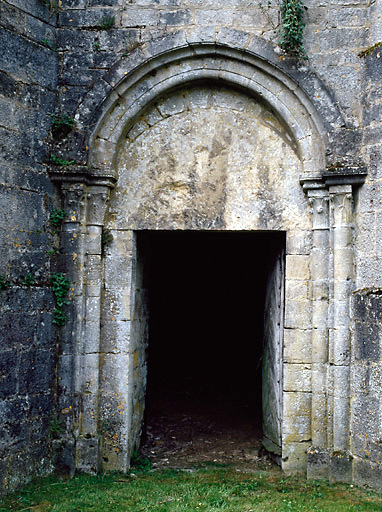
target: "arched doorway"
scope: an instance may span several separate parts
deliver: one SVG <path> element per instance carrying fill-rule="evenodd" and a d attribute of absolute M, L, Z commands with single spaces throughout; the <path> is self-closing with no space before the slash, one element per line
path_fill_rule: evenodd
<path fill-rule="evenodd" d="M 241 260 L 253 288 L 251 293 L 261 305 L 259 313 L 251 319 L 260 331 L 260 341 L 252 340 L 259 353 L 246 373 L 254 374 L 264 368 L 263 384 L 253 393 L 264 394 L 264 435 L 268 449 L 281 460 L 283 428 L 283 368 L 285 252 L 289 242 L 287 259 L 296 261 L 297 275 L 291 274 L 288 283 L 288 294 L 293 286 L 291 302 L 300 308 L 299 324 L 291 326 L 296 335 L 308 328 L 310 320 L 307 290 L 309 275 L 307 249 L 312 220 L 306 214 L 308 201 L 302 189 L 296 185 L 303 168 L 298 144 L 293 133 L 280 116 L 258 96 L 249 94 L 240 87 L 222 84 L 212 79 L 194 82 L 172 89 L 148 104 L 120 142 L 116 164 L 118 171 L 118 185 L 111 195 L 105 217 L 105 225 L 115 240 L 105 252 L 105 286 L 101 338 L 109 347 L 112 336 L 119 345 L 125 343 L 126 355 L 130 365 L 126 377 L 130 414 L 126 444 L 131 452 L 137 448 L 141 434 L 147 381 L 147 346 L 151 355 L 149 379 L 157 372 L 165 372 L 166 362 L 155 351 L 155 345 L 169 337 L 177 316 L 160 309 L 157 293 L 170 303 L 164 281 L 159 280 L 158 267 L 160 261 L 170 283 L 172 273 L 168 263 L 176 246 L 181 264 L 192 252 L 199 274 L 203 275 L 203 259 L 196 255 L 205 251 L 205 260 L 220 247 L 221 257 L 228 271 L 220 277 L 222 282 L 232 280 Z M 125 294 L 129 295 L 129 316 L 119 322 L 111 313 L 110 304 Z M 118 356 L 109 356 L 105 355 L 99 380 L 110 386 L 111 366 Z M 207 354 L 200 358 L 195 373 L 201 376 L 212 363 Z M 309 438 L 309 407 L 299 434 Z M 187 281 L 190 263 L 188 257 L 182 275 L 176 275 L 175 280 Z M 242 366 L 251 357 L 248 345 L 240 357 Z M 153 325 L 160 314 L 165 325 L 161 333 Z M 149 284 L 147 267 L 156 272 L 156 284 Z M 108 403 L 111 396 L 104 392 L 101 384 L 100 402 Z M 299 237 L 304 250 L 293 248 L 294 237 Z M 200 295 L 199 304 L 207 291 L 203 292 L 203 277 L 199 276 Z M 216 299 L 222 294 L 216 282 L 212 288 Z M 242 309 L 249 300 L 241 289 Z M 213 313 L 206 318 L 207 330 L 213 323 Z M 130 327 L 128 345 L 124 329 L 128 323 Z M 184 353 L 177 362 L 168 353 L 167 358 L 179 366 Z M 143 240 L 153 247 L 145 253 Z M 309 390 L 301 389 L 301 396 L 308 398 Z M 192 242 L 198 242 L 197 254 L 192 249 Z M 218 318 L 222 325 L 226 321 L 223 314 Z M 233 385 L 236 377 L 226 375 Z M 112 452 L 115 439 L 111 439 L 109 447 Z M 224 259 L 224 253 L 232 254 L 229 260 Z M 255 271 L 260 275 L 256 287 Z M 182 367 L 183 375 L 191 369 Z M 267 312 L 264 334 L 264 311 Z M 198 344 L 195 338 L 193 343 L 197 351 Z M 225 339 L 223 345 L 227 348 L 229 341 Z M 243 395 L 246 384 L 241 382 Z M 131 248 L 125 249 L 128 240 Z M 176 352 L 173 344 L 170 351 Z"/>
<path fill-rule="evenodd" d="M 328 446 L 345 451 L 348 438 L 348 403 L 343 398 L 347 382 L 334 379 L 333 396 L 325 381 L 328 368 L 329 329 L 332 329 L 331 349 L 341 370 L 348 371 L 348 361 L 340 358 L 349 342 L 348 325 L 333 328 L 328 317 L 329 301 L 333 318 L 344 318 L 348 313 L 348 295 L 352 272 L 348 241 L 351 236 L 351 183 L 360 183 L 363 177 L 355 173 L 324 173 L 326 136 L 321 119 L 309 98 L 293 78 L 261 55 L 263 51 L 261 40 L 254 50 L 232 48 L 213 40 L 173 47 L 172 34 L 166 43 L 170 46 L 162 53 L 158 50 L 150 60 L 137 53 L 138 64 L 134 67 L 128 60 L 115 69 L 110 81 L 113 89 L 97 113 L 89 141 L 89 167 L 57 173 L 71 215 L 65 221 L 65 230 L 76 235 L 77 253 L 68 255 L 77 292 L 73 328 L 66 336 L 76 349 L 61 361 L 61 373 L 72 364 L 72 388 L 63 395 L 66 401 L 75 403 L 73 425 L 76 467 L 85 470 L 126 470 L 141 431 L 146 383 L 146 349 L 148 326 L 147 290 L 142 279 L 143 257 L 137 257 L 137 240 L 143 231 L 195 231 L 249 233 L 285 233 L 285 311 L 280 354 L 276 359 L 282 369 L 280 410 L 281 414 L 281 462 L 284 470 L 304 470 L 307 466 L 307 448 L 319 446 L 314 452 L 325 458 Z M 340 116 L 333 105 L 328 111 L 327 126 L 339 126 Z M 341 269 L 338 279 L 333 277 L 333 265 Z M 326 92 L 315 79 L 314 90 Z M 89 105 L 85 102 L 78 112 L 86 113 Z M 329 219 L 329 201 L 334 209 Z"/>

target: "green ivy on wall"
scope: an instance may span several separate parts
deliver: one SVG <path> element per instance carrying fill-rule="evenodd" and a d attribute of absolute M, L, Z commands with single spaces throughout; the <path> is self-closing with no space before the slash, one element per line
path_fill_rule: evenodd
<path fill-rule="evenodd" d="M 306 60 L 307 58 L 306 52 L 303 45 L 303 35 L 305 24 L 303 20 L 304 7 L 301 0 L 282 0 L 280 9 L 281 17 L 281 25 L 279 31 L 280 39 L 278 42 L 279 46 L 289 55 L 297 58 L 298 59 Z"/>

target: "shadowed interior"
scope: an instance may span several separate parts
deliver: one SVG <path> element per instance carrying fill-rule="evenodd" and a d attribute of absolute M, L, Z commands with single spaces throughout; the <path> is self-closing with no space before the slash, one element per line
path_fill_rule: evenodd
<path fill-rule="evenodd" d="M 165 231 L 138 232 L 138 256 L 144 263 L 145 280 L 149 290 L 149 318 L 148 379 L 145 420 L 146 427 L 157 421 L 158 416 L 172 421 L 175 415 L 180 418 L 203 416 L 205 425 L 218 422 L 226 431 L 250 427 L 261 438 L 261 403 L 264 302 L 269 268 L 272 264 L 275 254 L 285 242 L 285 233 Z"/>

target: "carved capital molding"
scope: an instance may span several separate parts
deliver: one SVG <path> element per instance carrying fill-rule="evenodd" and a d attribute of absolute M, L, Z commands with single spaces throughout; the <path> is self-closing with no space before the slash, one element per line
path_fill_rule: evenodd
<path fill-rule="evenodd" d="M 303 176 L 300 178 L 300 182 L 305 192 L 314 190 L 327 189 L 332 186 L 337 185 L 345 185 L 360 186 L 365 182 L 368 172 L 366 166 L 330 166 L 322 172 L 320 176 Z"/>
<path fill-rule="evenodd" d="M 63 199 L 63 208 L 69 214 L 64 219 L 64 223 L 82 223 L 86 215 L 86 185 L 82 183 L 65 182 L 61 184 L 61 188 Z"/>
<path fill-rule="evenodd" d="M 117 172 L 111 169 L 100 169 L 84 166 L 69 166 L 63 167 L 55 166 L 51 166 L 49 170 L 49 174 L 51 177 L 52 181 L 59 183 L 82 183 L 86 185 L 95 185 L 113 188 L 117 182 Z"/>
<path fill-rule="evenodd" d="M 349 225 L 352 221 L 352 189 L 351 185 L 334 185 L 329 187 L 329 191 L 331 203 L 332 214 L 334 222 L 334 226 L 338 226 Z"/>
<path fill-rule="evenodd" d="M 97 225 L 101 226 L 104 224 L 104 220 L 107 203 L 110 193 L 110 189 L 106 186 L 93 185 L 87 188 L 88 214 L 88 225 Z"/>
<path fill-rule="evenodd" d="M 313 215 L 313 229 L 329 229 L 329 196 L 328 192 L 324 189 L 312 189 L 308 191 L 309 202 L 310 206 L 310 210 Z"/>

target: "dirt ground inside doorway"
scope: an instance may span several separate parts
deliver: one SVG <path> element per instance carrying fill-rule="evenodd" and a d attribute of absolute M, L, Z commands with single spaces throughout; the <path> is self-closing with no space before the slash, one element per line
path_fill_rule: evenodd
<path fill-rule="evenodd" d="M 153 468 L 178 468 L 186 469 L 211 464 L 227 464 L 235 467 L 241 471 L 271 470 L 282 471 L 264 452 L 261 442 L 262 436 L 261 424 L 251 411 L 250 407 L 240 403 L 240 408 L 234 403 L 227 404 L 203 403 L 199 400 L 184 397 L 180 405 L 179 399 L 167 397 L 152 402 L 147 417 L 140 452 L 141 456 L 149 458 Z"/>

